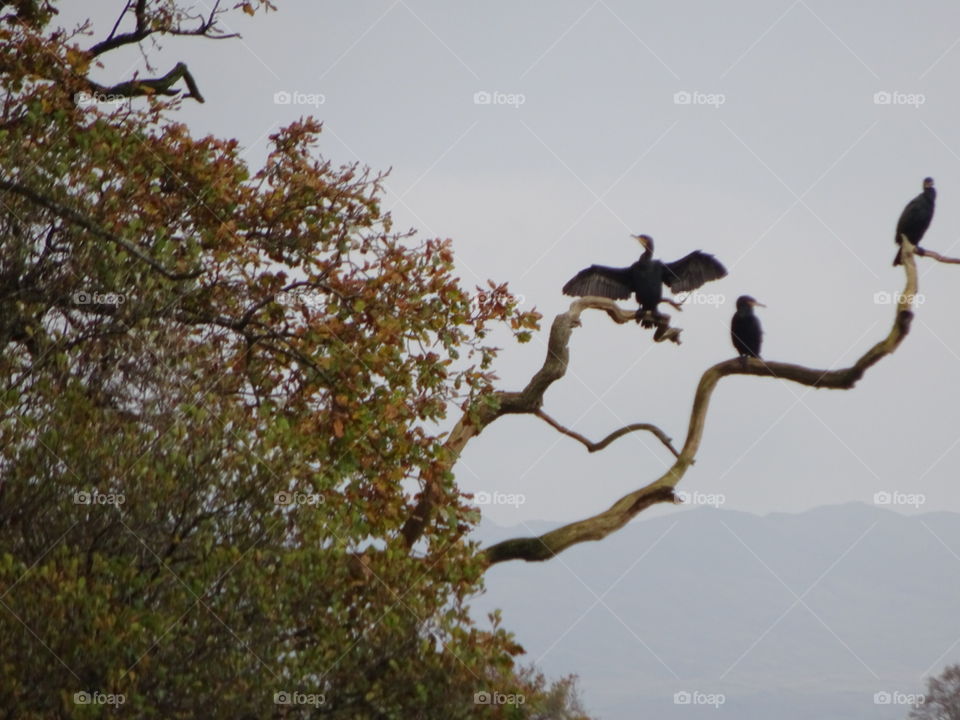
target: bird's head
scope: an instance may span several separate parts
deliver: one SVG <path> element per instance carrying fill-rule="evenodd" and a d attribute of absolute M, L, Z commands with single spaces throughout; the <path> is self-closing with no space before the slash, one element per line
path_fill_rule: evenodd
<path fill-rule="evenodd" d="M 934 186 L 934 179 L 930 177 L 928 177 L 924 179 L 923 184 L 923 188 L 926 189 L 933 188 Z"/>
<path fill-rule="evenodd" d="M 755 307 L 767 307 L 752 297 L 747 295 L 739 296 L 736 302 L 737 311 L 744 310 L 749 310 Z"/>
<path fill-rule="evenodd" d="M 653 251 L 653 238 L 645 234 L 639 235 L 633 235 L 631 236 L 639 241 L 646 251 L 651 252 Z"/>

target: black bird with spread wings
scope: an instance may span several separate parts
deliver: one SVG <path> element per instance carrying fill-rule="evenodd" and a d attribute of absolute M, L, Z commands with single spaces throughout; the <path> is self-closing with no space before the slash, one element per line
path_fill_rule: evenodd
<path fill-rule="evenodd" d="M 653 239 L 647 235 L 634 236 L 646 249 L 638 261 L 626 268 L 615 268 L 598 265 L 593 265 L 581 271 L 563 286 L 564 294 L 574 296 L 597 296 L 615 299 L 627 299 L 633 293 L 640 306 L 637 312 L 637 320 L 642 319 L 648 311 L 655 317 L 659 317 L 658 306 L 663 299 L 663 285 L 675 293 L 690 291 L 700 287 L 705 283 L 728 275 L 723 265 L 711 255 L 700 251 L 695 251 L 674 262 L 666 263 L 653 259 Z"/>
<path fill-rule="evenodd" d="M 906 235 L 908 239 L 913 245 L 918 246 L 928 228 L 931 223 L 935 208 L 936 192 L 933 179 L 928 177 L 923 180 L 923 191 L 906 205 L 898 221 L 896 232 L 895 241 L 898 245 L 902 244 L 902 236 Z M 892 265 L 896 266 L 901 264 L 899 248 Z M 922 248 L 917 247 L 916 252 L 920 255 L 924 254 Z"/>

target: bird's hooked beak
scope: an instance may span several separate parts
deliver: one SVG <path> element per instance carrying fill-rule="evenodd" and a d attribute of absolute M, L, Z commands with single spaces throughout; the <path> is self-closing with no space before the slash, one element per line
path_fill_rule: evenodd
<path fill-rule="evenodd" d="M 640 235 L 632 235 L 631 237 L 637 239 L 646 250 L 650 250 L 653 242 L 653 239 L 648 235 L 642 234 Z"/>
<path fill-rule="evenodd" d="M 762 307 L 764 308 L 768 307 L 764 304 L 754 299 L 751 300 L 751 305 L 755 307 Z"/>

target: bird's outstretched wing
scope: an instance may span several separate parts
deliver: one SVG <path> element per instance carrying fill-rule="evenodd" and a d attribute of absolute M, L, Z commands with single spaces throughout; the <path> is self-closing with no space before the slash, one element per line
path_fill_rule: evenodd
<path fill-rule="evenodd" d="M 597 296 L 615 299 L 624 299 L 629 298 L 632 291 L 630 268 L 614 268 L 597 265 L 593 265 L 578 273 L 563 286 L 563 293 L 572 296 Z"/>
<path fill-rule="evenodd" d="M 727 273 L 725 268 L 713 255 L 699 251 L 695 251 L 678 260 L 670 263 L 664 263 L 663 281 L 674 293 L 694 290 L 707 282 L 725 277 Z"/>

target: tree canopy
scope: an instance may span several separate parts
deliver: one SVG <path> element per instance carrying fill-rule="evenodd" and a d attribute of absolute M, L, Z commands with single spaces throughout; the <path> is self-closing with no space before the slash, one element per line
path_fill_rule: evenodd
<path fill-rule="evenodd" d="M 0 669 L 0 716 L 25 718 L 125 716 L 138 717 L 535 717 L 552 703 L 574 708 L 569 679 L 550 689 L 543 677 L 513 666 L 521 649 L 496 619 L 484 630 L 470 621 L 465 600 L 481 589 L 485 558 L 462 537 L 478 516 L 453 483 L 442 425 L 451 406 L 478 413 L 490 399 L 496 350 L 486 339 L 491 328 L 503 325 L 524 340 L 538 316 L 522 312 L 504 284 L 470 291 L 456 278 L 450 242 L 395 231 L 380 205 L 382 176 L 355 164 L 337 166 L 316 152 L 320 123 L 307 117 L 275 133 L 263 167 L 248 167 L 235 140 L 195 135 L 169 116 L 178 103 L 202 101 L 202 82 L 182 63 L 153 79 L 134 75 L 107 86 L 89 79 L 99 57 L 119 47 L 174 35 L 221 38 L 219 4 L 203 15 L 172 0 L 128 2 L 108 37 L 58 25 L 55 2 L 0 2 Z M 410 534 L 420 486 L 427 481 L 440 510 Z M 270 10 L 268 2 L 243 2 L 231 11 Z"/>

